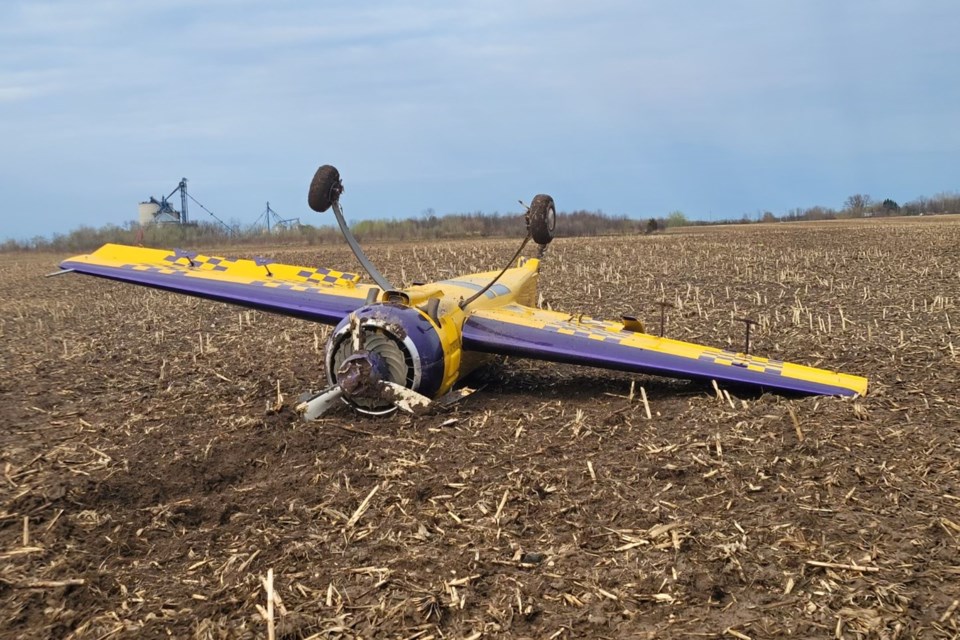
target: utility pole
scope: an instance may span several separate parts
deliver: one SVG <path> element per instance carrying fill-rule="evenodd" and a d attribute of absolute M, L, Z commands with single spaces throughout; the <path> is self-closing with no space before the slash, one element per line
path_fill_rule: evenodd
<path fill-rule="evenodd" d="M 187 184 L 187 180 L 184 176 L 181 180 L 178 186 L 181 198 L 181 216 L 180 220 L 181 224 L 188 224 L 188 205 Z"/>

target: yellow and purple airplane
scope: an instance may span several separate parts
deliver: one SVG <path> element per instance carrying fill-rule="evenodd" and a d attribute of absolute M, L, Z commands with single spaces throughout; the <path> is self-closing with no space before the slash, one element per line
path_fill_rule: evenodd
<path fill-rule="evenodd" d="M 597 320 L 580 315 L 536 308 L 540 259 L 519 257 L 531 238 L 542 250 L 552 241 L 557 217 L 552 197 L 541 194 L 533 198 L 526 215 L 528 234 L 514 259 L 505 269 L 397 289 L 368 260 L 347 226 L 339 203 L 343 188 L 338 170 L 326 164 L 318 169 L 309 189 L 308 204 L 318 213 L 332 208 L 345 238 L 374 284 L 360 283 L 361 275 L 329 269 L 286 265 L 265 260 L 230 259 L 181 250 L 170 251 L 112 244 L 63 262 L 59 273 L 76 272 L 234 304 L 336 326 L 327 343 L 324 366 L 328 387 L 303 399 L 298 408 L 307 419 L 316 419 L 341 400 L 362 412 L 381 416 L 400 408 L 414 412 L 430 405 L 433 399 L 455 396 L 454 387 L 462 378 L 496 354 L 678 378 L 700 379 L 787 393 L 851 396 L 868 392 L 866 378 L 675 340 L 645 332 L 642 323 L 627 315 L 619 321 Z"/>

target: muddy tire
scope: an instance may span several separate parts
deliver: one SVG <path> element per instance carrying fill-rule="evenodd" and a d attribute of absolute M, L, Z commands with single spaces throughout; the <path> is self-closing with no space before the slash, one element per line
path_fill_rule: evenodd
<path fill-rule="evenodd" d="M 533 239 L 538 245 L 547 245 L 553 240 L 556 221 L 556 214 L 554 200 L 550 195 L 540 194 L 534 197 L 527 214 L 528 228 Z"/>
<path fill-rule="evenodd" d="M 311 183 L 308 195 L 308 203 L 311 209 L 320 213 L 325 212 L 338 198 L 343 189 L 338 170 L 333 165 L 322 165 L 316 172 Z"/>

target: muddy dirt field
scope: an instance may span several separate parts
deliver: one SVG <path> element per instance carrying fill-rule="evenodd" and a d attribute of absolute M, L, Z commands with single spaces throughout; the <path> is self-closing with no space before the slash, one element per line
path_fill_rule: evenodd
<path fill-rule="evenodd" d="M 868 396 L 854 400 L 717 393 L 707 385 L 511 359 L 480 371 L 469 383 L 482 389 L 449 411 L 420 417 L 365 418 L 341 407 L 317 423 L 301 423 L 292 409 L 301 391 L 319 387 L 325 326 L 76 275 L 43 279 L 63 256 L 0 255 L 0 638 L 263 638 L 328 638 L 946 638 L 960 634 L 960 218 L 903 221 L 720 228 L 649 237 L 557 240 L 547 254 L 542 285 L 543 304 L 612 319 L 633 311 L 658 328 L 660 298 L 674 303 L 665 328 L 671 337 L 740 348 L 745 314 L 759 321 L 752 345 L 759 354 L 866 376 L 872 384 Z M 368 252 L 388 276 L 408 283 L 497 267 L 508 259 L 519 242 L 481 241 L 434 245 L 373 245 Z M 258 254 L 303 264 L 359 269 L 346 249 L 263 248 Z M 641 386 L 653 414 L 645 415 Z"/>

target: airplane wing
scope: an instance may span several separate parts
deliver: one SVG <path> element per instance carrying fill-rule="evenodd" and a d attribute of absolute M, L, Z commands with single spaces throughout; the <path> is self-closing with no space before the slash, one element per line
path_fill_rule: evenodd
<path fill-rule="evenodd" d="M 512 304 L 500 308 L 477 311 L 468 318 L 463 327 L 463 349 L 469 350 L 672 377 L 715 380 L 719 383 L 730 383 L 805 394 L 849 396 L 866 393 L 868 382 L 865 378 L 723 350 L 651 335 L 629 329 L 622 323 L 610 322 Z"/>
<path fill-rule="evenodd" d="M 108 244 L 90 254 L 73 257 L 61 263 L 61 269 L 244 306 L 333 325 L 364 304 L 370 285 L 359 285 L 360 275 L 325 269 L 281 264 L 262 259 L 231 259 L 178 250 L 172 251 Z"/>

